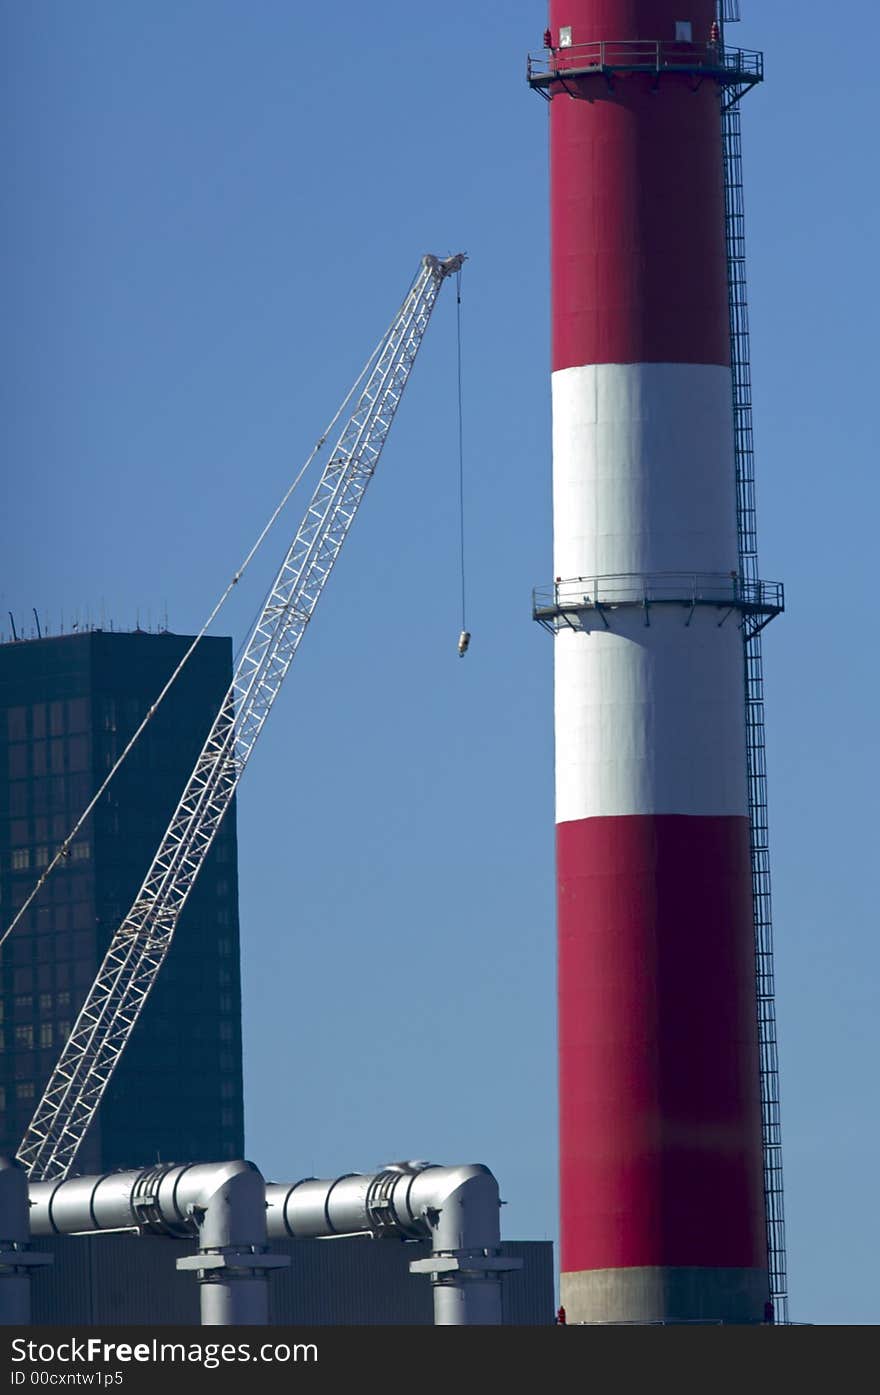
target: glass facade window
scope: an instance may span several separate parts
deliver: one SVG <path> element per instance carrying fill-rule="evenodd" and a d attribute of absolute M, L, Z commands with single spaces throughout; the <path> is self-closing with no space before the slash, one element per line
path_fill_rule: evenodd
<path fill-rule="evenodd" d="M 71 818 L 69 822 L 73 823 L 73 817 L 78 816 L 89 800 L 93 791 L 91 777 L 83 773 L 77 773 L 72 771 L 67 775 L 66 786 L 66 797 L 70 808 Z"/>
<path fill-rule="evenodd" d="M 67 748 L 67 767 L 72 772 L 77 772 L 89 769 L 90 763 L 90 748 L 87 735 L 69 737 Z"/>
<path fill-rule="evenodd" d="M 8 770 L 10 779 L 23 779 L 28 777 L 28 748 L 24 745 L 13 745 L 8 748 Z"/>
<path fill-rule="evenodd" d="M 86 697 L 70 699 L 67 704 L 67 727 L 70 732 L 80 732 L 88 730 L 90 723 L 90 704 Z"/>
<path fill-rule="evenodd" d="M 27 723 L 27 708 L 23 706 L 10 707 L 7 713 L 7 735 L 10 742 L 27 740 L 28 736 Z"/>
<path fill-rule="evenodd" d="M 85 829 L 51 874 L 23 924 L 0 958 L 0 978 L 11 1023 L 6 1027 L 6 1051 L 0 1060 L 0 1083 L 13 1103 L 22 1084 L 38 1099 L 69 1034 L 110 938 L 132 903 L 232 677 L 232 648 L 229 639 L 204 638 Z M 194 1161 L 243 1154 L 235 810 L 227 818 L 182 914 L 181 925 L 74 1167 L 83 1173 L 144 1166 L 159 1156 Z M 0 766 L 8 776 L 8 799 L 0 801 L 0 874 L 6 873 L 4 910 L 19 905 L 56 852 L 113 762 L 191 644 L 187 636 L 95 632 L 0 645 Z M 9 1110 L 0 1129 L 0 1153 L 15 1154 L 26 1112 Z M 32 999 L 31 1006 L 15 1011 L 15 997 Z"/>

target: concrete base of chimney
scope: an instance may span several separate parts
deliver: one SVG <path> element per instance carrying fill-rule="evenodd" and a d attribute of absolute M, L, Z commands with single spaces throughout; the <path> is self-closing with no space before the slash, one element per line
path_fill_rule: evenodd
<path fill-rule="evenodd" d="M 759 1269 L 690 1267 L 632 1267 L 561 1274 L 561 1298 L 569 1324 L 590 1323 L 611 1324 L 692 1323 L 762 1323 L 765 1319 L 765 1305 L 769 1299 L 768 1273 Z"/>

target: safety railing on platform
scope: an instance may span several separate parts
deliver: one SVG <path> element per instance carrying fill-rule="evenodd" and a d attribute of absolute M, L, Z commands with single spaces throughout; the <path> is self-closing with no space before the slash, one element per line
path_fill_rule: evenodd
<path fill-rule="evenodd" d="M 654 73 L 675 72 L 712 76 L 726 82 L 755 84 L 763 79 L 763 56 L 762 52 L 727 47 L 717 42 L 692 43 L 659 40 L 603 40 L 544 50 L 528 54 L 527 75 L 530 85 L 543 86 L 562 77 L 593 73 L 638 72 Z"/>
<path fill-rule="evenodd" d="M 591 609 L 670 604 L 687 607 L 708 606 L 741 611 L 750 617 L 752 630 L 763 617 L 764 623 L 784 609 L 784 591 L 782 583 L 745 579 L 735 574 L 687 572 L 660 572 L 610 575 L 559 579 L 550 588 L 537 588 L 533 593 L 533 615 L 541 622 L 556 621 L 568 612 Z"/>

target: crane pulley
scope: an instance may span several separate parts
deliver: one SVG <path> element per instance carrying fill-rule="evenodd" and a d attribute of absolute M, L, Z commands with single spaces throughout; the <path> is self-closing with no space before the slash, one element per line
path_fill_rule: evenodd
<path fill-rule="evenodd" d="M 443 282 L 461 271 L 464 255 L 443 259 L 427 254 L 381 345 L 349 419 L 333 449 L 237 665 L 233 679 L 133 905 L 116 930 L 16 1155 L 33 1180 L 66 1178 L 163 962 L 182 910 L 312 616 L 377 465 Z"/>

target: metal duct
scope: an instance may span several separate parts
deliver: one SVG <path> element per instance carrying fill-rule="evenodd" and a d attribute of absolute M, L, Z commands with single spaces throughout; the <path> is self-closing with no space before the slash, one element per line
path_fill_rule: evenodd
<path fill-rule="evenodd" d="M 202 1325 L 265 1325 L 268 1320 L 267 1270 L 288 1265 L 288 1258 L 267 1254 L 265 1183 L 254 1164 L 241 1160 L 211 1164 L 159 1165 L 148 1169 L 30 1184 L 32 1235 L 73 1234 L 126 1229 L 178 1237 L 190 1235 L 198 1239 L 198 1254 L 178 1260 L 177 1268 L 198 1273 Z"/>
<path fill-rule="evenodd" d="M 502 1272 L 520 1267 L 520 1261 L 501 1256 L 498 1182 L 484 1165 L 438 1166 L 420 1162 L 393 1163 L 374 1174 L 350 1174 L 327 1180 L 308 1178 L 294 1184 L 269 1183 L 266 1188 L 267 1230 L 270 1237 L 325 1238 L 364 1232 L 376 1238 L 431 1239 L 433 1256 L 411 1263 L 411 1272 L 428 1274 L 432 1280 L 436 1325 L 499 1325 L 502 1320 L 500 1279 Z"/>
<path fill-rule="evenodd" d="M 269 1237 L 328 1238 L 354 1234 L 431 1241 L 432 1256 L 412 1262 L 410 1272 L 431 1277 L 437 1325 L 499 1325 L 502 1320 L 500 1279 L 503 1272 L 521 1267 L 521 1261 L 501 1256 L 498 1182 L 484 1165 L 439 1166 L 415 1161 L 391 1164 L 374 1174 L 347 1174 L 333 1179 L 267 1184 L 252 1163 L 241 1161 L 212 1164 L 158 1165 L 148 1169 L 30 1184 L 31 1232 L 37 1236 L 126 1230 L 198 1239 L 199 1253 L 178 1261 L 178 1268 L 199 1273 L 203 1324 L 265 1324 L 268 1313 L 266 1269 L 287 1264 L 288 1258 L 265 1253 Z"/>

